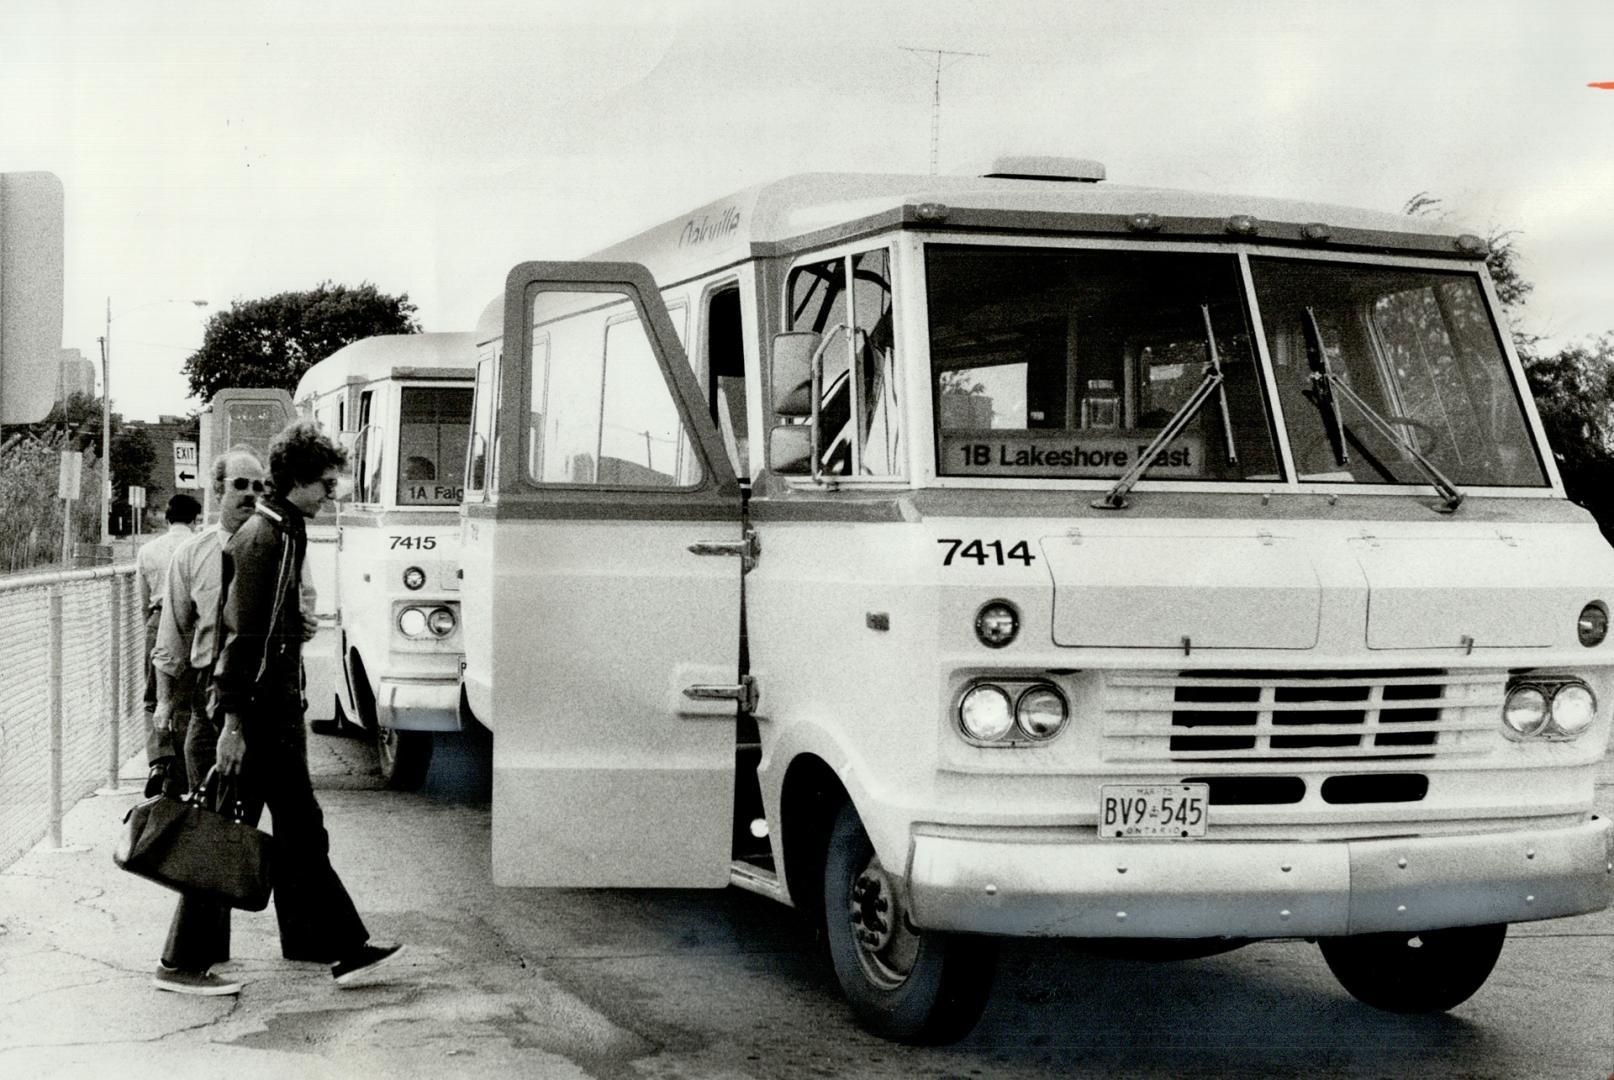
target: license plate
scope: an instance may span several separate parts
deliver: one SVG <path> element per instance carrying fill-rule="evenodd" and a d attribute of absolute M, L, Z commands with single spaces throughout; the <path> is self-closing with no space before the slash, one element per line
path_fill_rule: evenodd
<path fill-rule="evenodd" d="M 1181 838 L 1205 836 L 1209 800 L 1207 784 L 1173 784 L 1169 785 L 1105 785 L 1101 787 L 1099 809 L 1099 834 L 1101 838 Z"/>

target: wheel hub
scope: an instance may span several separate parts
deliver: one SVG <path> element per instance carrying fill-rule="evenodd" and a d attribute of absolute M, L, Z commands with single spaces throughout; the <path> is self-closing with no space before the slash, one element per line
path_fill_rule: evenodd
<path fill-rule="evenodd" d="M 906 920 L 899 888 L 875 856 L 854 880 L 851 891 L 849 913 L 852 935 L 857 947 L 859 961 L 870 978 L 878 984 L 890 988 L 901 985 L 911 973 L 919 949 L 920 935 Z"/>

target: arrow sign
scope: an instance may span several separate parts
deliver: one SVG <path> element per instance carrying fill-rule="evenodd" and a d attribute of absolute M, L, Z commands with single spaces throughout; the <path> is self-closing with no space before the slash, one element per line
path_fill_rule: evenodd
<path fill-rule="evenodd" d="M 176 489 L 181 488 L 197 488 L 201 486 L 198 479 L 198 450 L 196 442 L 176 440 L 173 444 Z"/>

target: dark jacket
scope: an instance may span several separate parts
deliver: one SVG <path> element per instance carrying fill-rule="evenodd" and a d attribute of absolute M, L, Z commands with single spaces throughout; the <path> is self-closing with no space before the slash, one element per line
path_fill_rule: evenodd
<path fill-rule="evenodd" d="M 220 646 L 213 677 L 219 708 L 240 717 L 246 733 L 263 720 L 301 723 L 301 717 L 278 715 L 296 711 L 300 695 L 300 658 L 303 625 L 301 615 L 299 586 L 306 545 L 303 514 L 276 494 L 261 500 L 253 515 L 230 537 L 222 552 Z"/>

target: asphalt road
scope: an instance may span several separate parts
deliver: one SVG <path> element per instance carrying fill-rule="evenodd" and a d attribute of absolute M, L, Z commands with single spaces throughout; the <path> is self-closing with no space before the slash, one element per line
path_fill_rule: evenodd
<path fill-rule="evenodd" d="M 108 855 L 128 795 L 88 800 L 68 817 L 68 853 L 33 852 L 0 876 L 0 1076 L 431 1077 L 753 1078 L 890 1077 L 1385 1077 L 1604 1080 L 1614 1072 L 1614 912 L 1515 928 L 1488 985 L 1451 1014 L 1411 1018 L 1373 1012 L 1339 989 L 1314 946 L 1266 942 L 1214 958 L 1159 964 L 1094 955 L 1067 943 L 1010 942 L 986 1014 L 975 1033 L 951 1048 L 907 1048 L 866 1035 L 852 1023 L 814 938 L 791 911 L 739 890 L 650 892 L 495 889 L 488 874 L 488 747 L 475 741 L 442 743 L 424 792 L 404 795 L 380 791 L 369 752 L 357 741 L 314 738 L 316 783 L 333 836 L 333 858 L 376 936 L 406 940 L 410 951 L 386 982 L 339 992 L 323 970 L 280 961 L 272 913 L 236 915 L 236 973 L 247 985 L 239 999 L 190 999 L 155 993 L 147 984 L 171 907 L 169 894 L 114 870 Z M 1598 801 L 1614 813 L 1614 766 L 1605 763 Z"/>

